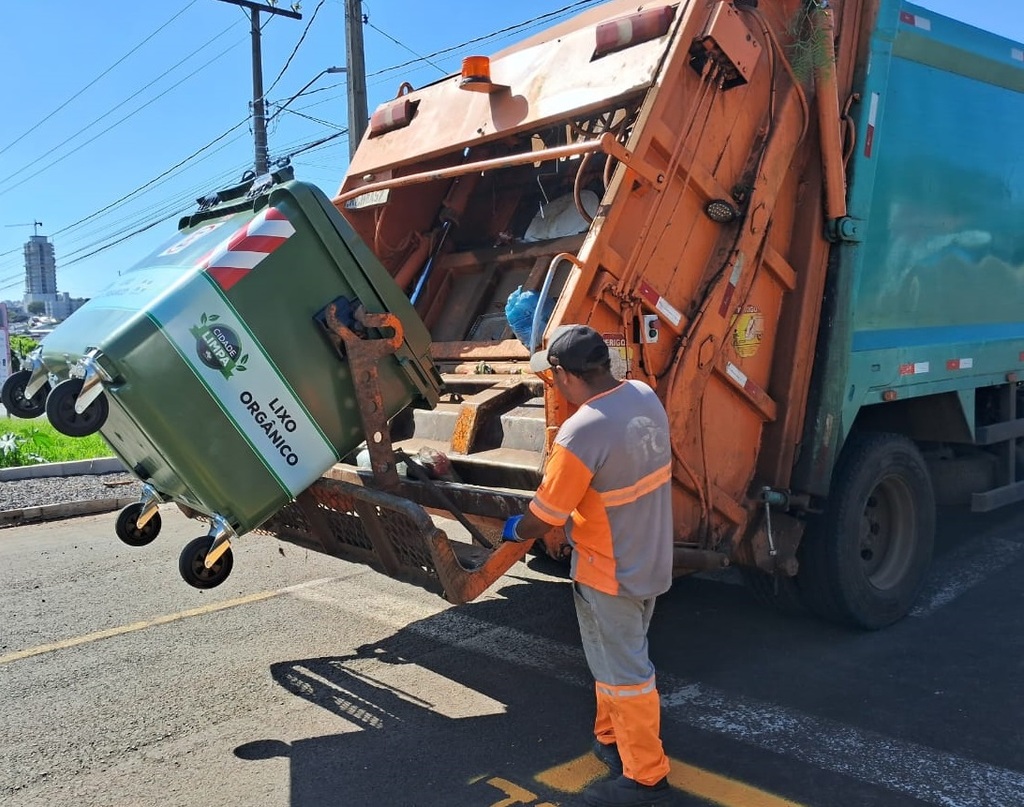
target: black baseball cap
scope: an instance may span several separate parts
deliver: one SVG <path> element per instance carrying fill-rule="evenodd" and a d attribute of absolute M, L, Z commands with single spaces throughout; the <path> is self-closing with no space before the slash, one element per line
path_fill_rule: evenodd
<path fill-rule="evenodd" d="M 540 373 L 554 366 L 560 366 L 569 372 L 578 373 L 598 368 L 609 362 L 610 356 L 607 344 L 599 333 L 589 326 L 577 324 L 560 326 L 553 331 L 547 350 L 535 352 L 530 361 L 531 370 Z"/>

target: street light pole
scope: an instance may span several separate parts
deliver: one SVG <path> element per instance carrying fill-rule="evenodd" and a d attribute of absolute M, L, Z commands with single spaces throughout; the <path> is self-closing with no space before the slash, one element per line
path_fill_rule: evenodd
<path fill-rule="evenodd" d="M 319 73 L 298 91 L 277 107 L 273 113 L 266 118 L 268 122 L 274 118 L 279 114 L 293 101 L 302 94 L 314 83 L 322 76 L 328 74 L 346 73 L 348 68 L 344 67 L 333 66 L 323 70 Z"/>

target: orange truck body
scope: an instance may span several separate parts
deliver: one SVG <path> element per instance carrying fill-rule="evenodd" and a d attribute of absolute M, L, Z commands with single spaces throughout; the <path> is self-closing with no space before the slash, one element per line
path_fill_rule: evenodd
<path fill-rule="evenodd" d="M 860 94 L 879 30 L 905 23 L 909 8 L 895 0 L 842 0 L 832 3 L 685 0 L 672 4 L 612 0 L 486 59 L 467 59 L 464 71 L 416 90 L 407 84 L 375 113 L 333 202 L 408 295 L 433 336 L 432 354 L 448 392 L 437 410 L 395 419 L 384 440 L 432 470 L 433 481 L 402 479 L 351 465 L 338 466 L 308 493 L 344 548 L 328 550 L 435 589 L 454 601 L 470 600 L 525 551 L 496 541 L 503 517 L 521 511 L 542 473 L 545 450 L 571 409 L 528 371 L 529 348 L 513 336 L 504 318 L 505 301 L 519 286 L 554 300 L 550 317 L 534 329 L 540 340 L 561 323 L 587 323 L 606 336 L 616 375 L 647 381 L 661 396 L 670 417 L 677 574 L 738 564 L 765 597 L 779 602 L 802 593 L 818 613 L 877 628 L 905 614 L 916 593 L 931 550 L 927 507 L 910 526 L 889 514 L 894 547 L 914 557 L 865 571 L 863 579 L 883 592 L 895 580 L 899 601 L 862 609 L 841 568 L 843 544 L 812 543 L 806 525 L 828 518 L 829 479 L 854 425 L 829 398 L 839 385 L 823 383 L 816 403 L 814 377 L 830 359 L 828 310 L 822 302 L 838 267 L 837 249 L 860 240 L 859 223 L 847 209 L 851 169 L 874 130 L 854 123 L 871 117 Z M 419 516 L 455 512 L 476 530 L 471 552 Z M 308 527 L 282 515 L 266 529 L 296 543 Z M 881 472 L 878 493 L 900 504 L 900 485 Z M 928 545 L 901 550 L 900 529 Z M 550 554 L 564 553 L 564 534 L 544 541 Z M 853 508 L 875 507 L 870 490 Z"/>

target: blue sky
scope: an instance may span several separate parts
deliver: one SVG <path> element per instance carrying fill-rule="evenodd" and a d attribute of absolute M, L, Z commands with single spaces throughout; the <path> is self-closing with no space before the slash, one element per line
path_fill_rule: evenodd
<path fill-rule="evenodd" d="M 218 0 L 106 0 L 102 3 L 35 0 L 6 3 L 0 41 L 0 75 L 4 75 L 5 109 L 0 126 L 0 299 L 20 299 L 24 285 L 21 245 L 33 231 L 31 221 L 44 222 L 39 232 L 53 237 L 58 261 L 58 288 L 75 296 L 91 296 L 174 232 L 176 215 L 200 195 L 235 182 L 252 162 L 253 148 L 248 122 L 251 81 L 249 21 L 240 8 Z M 493 52 L 535 31 L 540 23 L 395 70 L 388 69 L 569 7 L 594 6 L 593 0 L 517 0 L 513 3 L 460 0 L 364 0 L 364 40 L 370 111 L 393 96 L 403 80 L 419 87 L 457 69 L 462 55 Z M 301 22 L 278 16 L 265 24 L 262 40 L 265 90 L 273 111 L 327 67 L 345 64 L 343 0 L 303 0 Z M 347 123 L 344 75 L 322 75 L 270 123 L 270 157 L 279 157 L 341 130 Z M 921 0 L 918 5 L 1024 42 L 1024 0 Z M 297 176 L 318 185 L 331 195 L 337 188 L 348 162 L 348 140 L 342 136 L 294 157 Z M 135 230 L 165 217 L 164 223 L 94 255 L 89 254 Z M 163 178 L 162 174 L 219 137 L 214 145 Z M 102 214 L 92 215 L 153 180 L 147 188 Z M 286 70 L 285 64 L 315 11 L 316 16 Z"/>

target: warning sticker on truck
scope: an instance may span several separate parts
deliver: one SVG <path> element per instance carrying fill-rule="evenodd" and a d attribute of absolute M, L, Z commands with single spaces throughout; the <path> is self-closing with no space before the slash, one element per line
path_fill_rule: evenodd
<path fill-rule="evenodd" d="M 744 306 L 742 313 L 736 318 L 733 329 L 733 342 L 737 355 L 743 358 L 749 358 L 755 355 L 759 349 L 764 336 L 764 315 L 757 306 Z"/>

